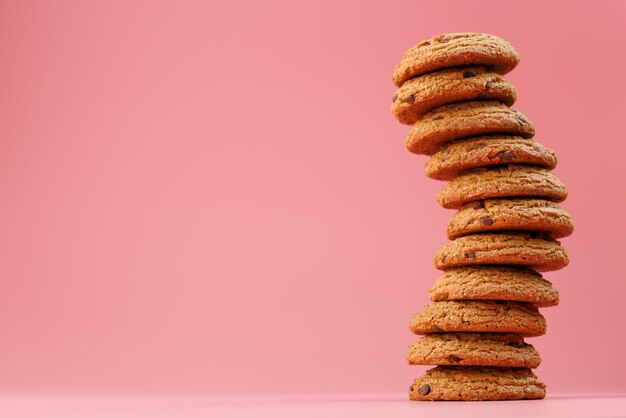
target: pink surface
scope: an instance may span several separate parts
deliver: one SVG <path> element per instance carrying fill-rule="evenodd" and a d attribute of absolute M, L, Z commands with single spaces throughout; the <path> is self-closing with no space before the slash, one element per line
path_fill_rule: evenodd
<path fill-rule="evenodd" d="M 561 306 L 544 310 L 549 334 L 532 340 L 545 361 L 537 371 L 552 395 L 571 392 L 626 393 L 624 235 L 624 206 L 626 2 L 355 2 L 101 1 L 1 2 L 0 7 L 0 197 L 0 392 L 231 393 L 394 393 L 403 398 L 410 381 L 424 369 L 405 366 L 405 348 L 415 338 L 406 330 L 411 315 L 427 303 L 427 290 L 438 275 L 430 259 L 445 241 L 444 226 L 453 212 L 436 206 L 435 197 L 442 184 L 422 176 L 424 159 L 403 150 L 406 129 L 389 114 L 392 69 L 406 48 L 437 33 L 459 31 L 491 32 L 510 40 L 523 58 L 510 77 L 518 89 L 518 109 L 534 120 L 538 141 L 559 153 L 557 173 L 571 191 L 563 206 L 576 218 L 576 235 L 563 241 L 573 259 L 568 269 L 546 275 L 561 292 Z"/>
<path fill-rule="evenodd" d="M 62 396 L 48 397 L 13 397 L 9 399 L 0 399 L 0 415 L 14 418 L 31 418 L 44 416 L 48 418 L 109 418 L 165 417 L 188 418 L 207 417 L 272 418 L 313 417 L 344 418 L 348 417 L 369 418 L 392 417 L 397 418 L 423 416 L 430 418 L 448 418 L 454 416 L 462 416 L 468 418 L 563 418 L 611 418 L 626 417 L 626 397 L 581 395 L 577 396 L 554 396 L 538 401 L 477 402 L 470 403 L 412 402 L 403 397 L 373 394 L 366 397 L 255 397 L 149 397 L 142 396 L 124 397 L 66 397 Z"/>

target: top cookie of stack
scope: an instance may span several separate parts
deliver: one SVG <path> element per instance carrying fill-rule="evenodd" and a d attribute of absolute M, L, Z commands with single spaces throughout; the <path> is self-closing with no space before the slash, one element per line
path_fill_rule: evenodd
<path fill-rule="evenodd" d="M 516 101 L 515 87 L 502 76 L 518 64 L 519 56 L 509 43 L 493 35 L 474 33 L 438 35 L 411 48 L 394 70 L 393 81 L 398 89 L 393 97 L 391 111 L 401 123 L 413 125 L 406 139 L 406 146 L 411 152 L 430 156 L 424 174 L 434 179 L 451 181 L 439 192 L 438 201 L 443 208 L 459 209 L 447 226 L 448 243 L 436 255 L 434 263 L 444 274 L 431 289 L 430 296 L 433 303 L 414 316 L 409 329 L 417 334 L 430 334 L 410 347 L 407 357 L 410 364 L 437 365 L 410 387 L 410 399 L 427 400 L 482 400 L 539 398 L 545 395 L 544 387 L 529 369 L 539 366 L 539 354 L 522 338 L 545 334 L 546 321 L 536 308 L 558 305 L 558 292 L 538 272 L 564 268 L 569 262 L 567 254 L 556 239 L 570 235 L 573 230 L 572 219 L 556 204 L 568 196 L 565 187 L 551 171 L 557 164 L 555 153 L 532 140 L 535 133 L 533 125 L 522 113 L 510 108 Z"/>

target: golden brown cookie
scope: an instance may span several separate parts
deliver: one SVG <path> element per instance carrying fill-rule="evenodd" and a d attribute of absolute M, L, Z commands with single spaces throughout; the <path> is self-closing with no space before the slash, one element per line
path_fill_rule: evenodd
<path fill-rule="evenodd" d="M 435 256 L 434 263 L 437 268 L 443 270 L 453 267 L 480 265 L 501 265 L 526 266 L 539 271 L 549 271 L 558 270 L 566 266 L 570 262 L 566 251 L 559 242 L 549 237 L 539 234 L 511 233 L 488 233 L 468 235 L 456 239 L 443 246 Z"/>
<path fill-rule="evenodd" d="M 490 70 L 485 67 L 458 67 L 430 73 L 408 80 L 397 90 L 392 99 L 391 111 L 400 123 L 413 124 L 426 113 L 435 108 L 446 104 L 470 100 L 497 100 L 509 106 L 516 101 L 515 87 L 501 75 Z"/>
<path fill-rule="evenodd" d="M 447 269 L 437 280 L 431 288 L 429 294 L 431 300 L 436 302 L 451 300 L 505 300 L 531 303 L 539 307 L 557 306 L 559 302 L 559 294 L 549 281 L 544 279 L 540 274 L 531 269 L 506 266 L 473 266 L 471 267 L 456 267 Z"/>
<path fill-rule="evenodd" d="M 417 120 L 408 134 L 405 143 L 407 149 L 413 153 L 431 155 L 438 151 L 443 144 L 463 138 L 487 135 L 505 135 L 520 136 L 524 138 L 532 138 L 535 132 L 532 123 L 521 113 L 497 101 L 468 101 L 441 106 L 425 114 L 421 119 Z"/>
<path fill-rule="evenodd" d="M 522 368 L 474 367 L 444 366 L 439 366 L 426 371 L 425 375 L 415 380 L 409 389 L 409 399 L 414 400 L 449 401 L 471 401 L 541 399 L 545 397 L 545 384 L 541 383 L 530 369 Z"/>
<path fill-rule="evenodd" d="M 572 217 L 557 204 L 543 199 L 518 198 L 505 198 L 503 199 L 488 199 L 471 202 L 462 206 L 449 222 L 446 229 L 448 237 L 452 239 L 468 234 L 484 232 L 507 231 L 522 231 L 543 232 L 555 238 L 561 238 L 570 235 L 574 228 Z"/>
<path fill-rule="evenodd" d="M 519 56 L 510 44 L 497 36 L 479 33 L 451 33 L 438 35 L 428 40 L 423 41 L 408 50 L 401 61 L 395 68 L 393 75 L 393 83 L 399 87 L 408 79 L 427 73 L 445 68 L 467 65 L 483 65 L 491 67 L 497 73 L 504 74 L 512 70 L 519 61 Z"/>
<path fill-rule="evenodd" d="M 515 334 L 489 333 L 436 333 L 423 336 L 416 342 L 410 345 L 407 354 L 407 362 L 412 365 L 441 365 L 515 367 L 537 368 L 541 362 L 541 357 L 532 345 L 525 343 L 522 336 Z"/>
<path fill-rule="evenodd" d="M 433 303 L 424 307 L 422 311 L 412 317 L 409 329 L 416 334 L 424 334 L 442 332 L 485 332 L 514 333 L 526 336 L 536 336 L 546 334 L 546 321 L 535 306 L 527 303 L 506 301 L 443 301 Z"/>
<path fill-rule="evenodd" d="M 563 201 L 567 196 L 567 190 L 561 181 L 548 169 L 525 165 L 512 164 L 503 166 L 472 169 L 460 175 L 442 188 L 437 198 L 439 204 L 445 208 L 458 209 L 468 202 L 492 198 L 513 197 L 526 197 L 541 198 L 557 202 Z"/>
<path fill-rule="evenodd" d="M 530 139 L 514 136 L 493 135 L 489 136 L 475 137 L 455 141 L 444 145 L 426 162 L 425 173 L 428 177 L 439 180 L 451 180 L 463 172 L 475 168 L 509 164 L 526 164 L 551 169 L 555 168 L 557 161 L 555 153 Z"/>

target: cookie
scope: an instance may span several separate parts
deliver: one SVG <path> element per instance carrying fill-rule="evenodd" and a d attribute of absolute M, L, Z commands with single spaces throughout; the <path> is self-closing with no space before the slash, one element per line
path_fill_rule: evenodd
<path fill-rule="evenodd" d="M 553 202 L 541 199 L 487 199 L 471 202 L 463 205 L 447 224 L 446 231 L 449 238 L 453 239 L 464 235 L 483 232 L 506 231 L 533 231 L 546 233 L 554 238 L 561 238 L 571 235 L 574 228 L 572 219 L 569 214 Z"/>
<path fill-rule="evenodd" d="M 545 384 L 539 381 L 536 376 L 530 369 L 524 368 L 467 367 L 449 366 L 439 366 L 426 371 L 425 375 L 415 380 L 409 389 L 409 399 L 414 400 L 472 401 L 540 399 L 545 397 Z"/>
<path fill-rule="evenodd" d="M 478 168 L 470 170 L 460 175 L 442 188 L 437 198 L 439 204 L 445 208 L 458 209 L 468 202 L 492 198 L 513 197 L 536 197 L 558 202 L 565 200 L 567 196 L 567 190 L 561 181 L 548 169 L 525 165 L 511 164 L 509 165 L 485 168 Z"/>
<path fill-rule="evenodd" d="M 523 337 L 517 334 L 479 333 L 442 333 L 425 335 L 416 342 L 410 345 L 407 354 L 407 362 L 412 365 L 442 365 L 514 367 L 537 368 L 541 362 L 541 357 L 534 347 L 524 342 Z"/>
<path fill-rule="evenodd" d="M 484 65 L 490 67 L 497 73 L 505 74 L 513 69 L 519 63 L 519 56 L 509 43 L 494 35 L 478 33 L 453 33 L 437 35 L 428 40 L 423 41 L 406 51 L 401 61 L 395 68 L 392 79 L 394 84 L 399 87 L 406 81 L 411 78 L 427 73 L 445 68 L 468 65 Z"/>
<path fill-rule="evenodd" d="M 443 246 L 435 256 L 434 263 L 437 268 L 443 270 L 453 267 L 480 265 L 501 265 L 526 266 L 538 271 L 551 271 L 558 270 L 568 265 L 569 261 L 566 250 L 555 240 L 540 234 L 534 234 L 509 232 L 510 233 L 488 233 L 468 235 L 456 239 Z"/>
<path fill-rule="evenodd" d="M 409 328 L 414 334 L 423 334 L 443 332 L 487 332 L 514 333 L 526 336 L 536 336 L 546 334 L 546 321 L 535 306 L 527 303 L 506 301 L 443 301 L 433 303 L 424 307 L 422 311 L 412 317 Z"/>
<path fill-rule="evenodd" d="M 497 100 L 509 106 L 513 105 L 516 99 L 515 87 L 501 75 L 479 65 L 478 67 L 458 67 L 430 73 L 406 81 L 397 91 L 392 99 L 391 111 L 398 121 L 405 124 L 413 124 L 426 113 L 433 109 L 446 104 L 470 100 Z"/>
<path fill-rule="evenodd" d="M 530 139 L 514 136 L 492 135 L 459 140 L 443 145 L 428 161 L 425 166 L 425 173 L 428 177 L 439 180 L 452 180 L 462 172 L 475 168 L 507 164 L 527 164 L 554 170 L 557 160 L 555 153 Z"/>
<path fill-rule="evenodd" d="M 505 300 L 531 303 L 539 307 L 557 306 L 559 302 L 559 293 L 552 285 L 550 281 L 546 280 L 538 273 L 531 269 L 505 266 L 475 266 L 471 267 L 458 267 L 447 269 L 436 281 L 429 291 L 430 299 L 435 302 L 451 300 Z"/>
<path fill-rule="evenodd" d="M 421 119 L 417 120 L 409 132 L 405 141 L 405 145 L 409 151 L 418 154 L 433 155 L 444 143 L 463 138 L 493 134 L 520 136 L 524 138 L 532 138 L 535 132 L 532 123 L 524 115 L 500 102 L 491 101 L 470 101 L 450 104 L 441 106 L 426 113 Z"/>

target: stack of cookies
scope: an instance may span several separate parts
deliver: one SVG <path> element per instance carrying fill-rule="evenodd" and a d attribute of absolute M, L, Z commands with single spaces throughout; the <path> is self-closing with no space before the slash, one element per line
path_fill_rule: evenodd
<path fill-rule="evenodd" d="M 413 125 L 406 139 L 406 147 L 413 153 L 430 156 L 424 174 L 433 179 L 448 181 L 439 194 L 438 202 L 445 208 L 458 210 L 447 225 L 448 242 L 435 256 L 434 265 L 443 272 L 430 291 L 431 304 L 413 317 L 409 330 L 423 337 L 409 347 L 407 357 L 410 365 L 435 365 L 409 387 L 409 398 L 415 400 L 491 400 L 544 398 L 545 387 L 531 370 L 541 363 L 540 355 L 524 338 L 546 334 L 546 321 L 537 308 L 558 305 L 559 294 L 540 273 L 561 269 L 569 263 L 567 253 L 557 240 L 573 233 L 572 219 L 558 204 L 568 196 L 565 187 L 551 171 L 556 165 L 556 154 L 532 139 L 535 133 L 533 125 L 524 115 L 510 107 L 516 100 L 515 87 L 502 76 L 517 65 L 520 58 L 510 44 L 489 34 L 462 33 L 436 36 L 411 48 L 395 68 L 393 80 L 398 89 L 393 97 L 392 112 L 401 123 Z"/>

